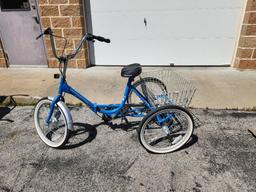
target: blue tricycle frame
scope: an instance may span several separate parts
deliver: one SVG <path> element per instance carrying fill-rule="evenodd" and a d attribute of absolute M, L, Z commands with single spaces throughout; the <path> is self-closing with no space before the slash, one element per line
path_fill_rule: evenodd
<path fill-rule="evenodd" d="M 121 110 L 126 106 L 128 96 L 132 90 L 138 96 L 145 107 L 150 111 L 154 110 L 156 107 L 151 105 L 147 98 L 140 92 L 136 88 L 132 83 L 135 77 L 129 77 L 123 96 L 122 100 L 120 104 L 101 104 L 93 103 L 70 86 L 68 84 L 66 80 L 66 73 L 68 61 L 74 58 L 80 50 L 82 46 L 85 41 L 94 41 L 94 39 L 105 42 L 109 43 L 111 41 L 100 36 L 96 36 L 89 34 L 85 34 L 82 38 L 74 52 L 69 55 L 63 56 L 58 56 L 56 52 L 56 48 L 55 44 L 54 37 L 59 37 L 54 35 L 51 28 L 47 28 L 42 34 L 37 37 L 38 40 L 41 36 L 45 34 L 50 35 L 50 40 L 52 48 L 53 55 L 59 60 L 60 66 L 62 62 L 64 66 L 62 72 L 60 69 L 61 75 L 58 91 L 58 95 L 54 97 L 50 105 L 50 110 L 46 120 L 45 121 L 46 124 L 49 124 L 54 110 L 55 105 L 60 101 L 64 101 L 64 93 L 67 93 L 75 97 L 82 102 L 87 106 L 95 113 L 100 113 L 108 117 L 115 118 L 128 116 L 137 117 L 143 117 L 146 115 L 141 111 L 146 108 L 131 107 L 124 115 Z M 158 117 L 157 119 L 161 122 L 161 121 Z M 65 51 L 65 46 L 64 49 Z"/>
<path fill-rule="evenodd" d="M 124 114 L 120 111 L 126 106 L 128 96 L 132 90 L 138 97 L 143 102 L 144 106 L 150 110 L 154 110 L 154 107 L 152 107 L 143 94 L 138 91 L 134 85 L 132 83 L 134 79 L 135 78 L 129 78 L 123 95 L 122 100 L 120 104 L 101 104 L 93 103 L 70 86 L 68 84 L 64 77 L 61 77 L 58 91 L 58 95 L 54 97 L 53 101 L 51 102 L 50 109 L 46 122 L 47 124 L 50 122 L 54 109 L 55 105 L 60 101 L 64 99 L 63 94 L 67 93 L 75 97 L 79 100 L 81 101 L 87 106 L 95 113 L 100 113 L 109 117 L 115 118 L 127 116 L 136 117 L 142 117 L 146 116 L 140 111 L 143 109 L 134 107 L 129 109 L 129 111 Z"/>

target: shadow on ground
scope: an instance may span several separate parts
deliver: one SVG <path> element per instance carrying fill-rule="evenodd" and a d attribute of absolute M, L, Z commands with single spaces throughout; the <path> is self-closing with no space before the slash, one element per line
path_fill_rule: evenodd
<path fill-rule="evenodd" d="M 103 122 L 93 125 L 85 123 L 75 122 L 73 125 L 74 130 L 70 133 L 69 139 L 66 145 L 60 149 L 70 149 L 77 148 L 81 146 L 91 142 L 96 138 L 97 134 L 97 127 L 101 125 L 105 125 L 109 126 L 112 130 L 116 130 L 119 129 L 127 132 L 134 131 L 138 128 L 139 122 L 140 121 L 133 121 L 135 122 L 123 123 L 119 124 L 108 122 L 109 123 Z M 199 141 L 197 135 L 193 134 L 188 142 L 181 148 L 176 151 L 179 151 L 184 150 L 190 147 Z"/>
<path fill-rule="evenodd" d="M 14 107 L 0 107 L 0 121 L 4 121 L 12 123 L 13 122 L 15 121 L 12 120 L 7 118 L 3 118 L 10 113 L 16 106 L 12 106 Z"/>
<path fill-rule="evenodd" d="M 70 133 L 70 137 L 67 144 L 61 149 L 71 149 L 79 147 L 87 143 L 89 143 L 93 141 L 96 137 L 97 135 L 97 131 L 96 127 L 99 125 L 93 125 L 82 123 L 77 122 L 73 124 L 74 129 L 75 130 Z"/>
<path fill-rule="evenodd" d="M 190 147 L 198 142 L 198 136 L 194 134 L 193 134 L 188 142 L 182 147 L 178 150 L 178 151 L 186 149 Z"/>
<path fill-rule="evenodd" d="M 117 123 L 110 123 L 112 122 L 104 123 L 112 129 L 114 130 L 119 129 L 120 129 L 124 131 L 131 131 L 135 130 L 139 127 L 140 121 L 135 121 L 131 122 Z"/>
<path fill-rule="evenodd" d="M 139 124 L 139 122 L 137 121 L 135 122 L 123 123 L 119 124 L 113 123 L 107 122 L 109 123 L 102 122 L 98 124 L 93 125 L 85 123 L 77 122 L 76 121 L 73 125 L 74 130 L 72 132 L 71 130 L 70 136 L 68 142 L 62 149 L 70 149 L 77 148 L 81 146 L 91 142 L 96 138 L 97 134 L 97 127 L 101 125 L 105 125 L 109 126 L 112 130 L 120 129 L 124 131 L 132 131 L 136 129 Z"/>

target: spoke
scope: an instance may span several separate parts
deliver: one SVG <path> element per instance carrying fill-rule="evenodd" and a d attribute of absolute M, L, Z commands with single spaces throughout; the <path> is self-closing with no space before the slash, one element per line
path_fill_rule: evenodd
<path fill-rule="evenodd" d="M 53 135 L 58 136 L 59 138 L 60 134 L 58 134 L 51 130 L 49 130 L 46 134 L 46 137 L 51 140 L 53 139 Z M 47 135 L 50 134 L 50 135 L 50 139 Z M 51 134 L 49 133 L 53 133 Z"/>
<path fill-rule="evenodd" d="M 160 127 L 156 125 L 157 126 L 150 125 L 146 126 L 148 127 L 148 130 L 152 130 L 161 129 Z"/>
<path fill-rule="evenodd" d="M 171 133 L 168 135 L 172 136 L 179 135 L 185 135 L 186 133 L 186 131 L 181 131 L 177 132 Z"/>
<path fill-rule="evenodd" d="M 49 134 L 53 132 L 50 130 L 48 132 L 47 131 L 45 135 L 50 141 L 51 139 L 51 135 Z"/>
<path fill-rule="evenodd" d="M 160 142 L 165 140 L 168 139 L 168 136 L 163 136 L 165 137 L 162 137 L 150 142 L 149 145 L 153 146 L 159 143 Z"/>

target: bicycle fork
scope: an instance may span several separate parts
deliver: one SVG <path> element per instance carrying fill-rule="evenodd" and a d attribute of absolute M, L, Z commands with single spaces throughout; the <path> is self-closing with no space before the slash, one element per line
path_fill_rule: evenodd
<path fill-rule="evenodd" d="M 54 97 L 56 98 L 50 97 L 47 98 L 51 101 L 50 108 L 50 110 L 46 119 L 45 122 L 46 125 L 49 125 L 50 122 L 54 111 L 55 106 L 57 105 L 59 109 L 57 116 L 55 117 L 56 119 L 59 114 L 60 116 L 62 112 L 64 116 L 68 126 L 68 129 L 72 131 L 73 129 L 73 120 L 70 112 L 68 108 L 63 101 L 61 101 L 59 96 Z"/>

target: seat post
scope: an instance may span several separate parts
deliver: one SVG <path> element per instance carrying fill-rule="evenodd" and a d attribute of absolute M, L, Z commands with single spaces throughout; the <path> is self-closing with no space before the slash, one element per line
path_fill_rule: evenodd
<path fill-rule="evenodd" d="M 129 77 L 128 80 L 128 84 L 129 84 L 132 85 L 130 84 L 134 81 L 134 77 Z"/>

